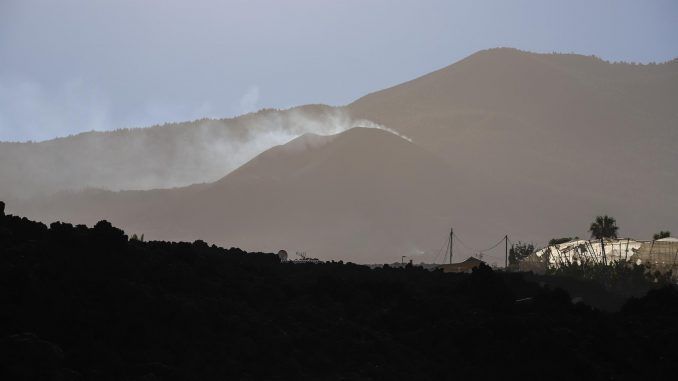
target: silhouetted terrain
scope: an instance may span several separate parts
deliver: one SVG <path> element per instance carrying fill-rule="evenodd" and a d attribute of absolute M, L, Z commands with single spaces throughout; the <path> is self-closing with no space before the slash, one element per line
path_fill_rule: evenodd
<path fill-rule="evenodd" d="M 472 274 L 454 275 L 415 269 L 370 268 L 342 263 L 303 265 L 279 262 L 275 255 L 214 247 L 200 241 L 185 243 L 130 241 L 124 232 L 103 221 L 90 228 L 61 223 L 45 224 L 0 214 L 0 379 L 80 380 L 345 379 L 421 380 L 478 378 L 617 379 L 654 379 L 678 370 L 678 353 L 673 342 L 677 336 L 678 292 L 672 288 L 661 289 L 626 304 L 621 312 L 610 314 L 571 302 L 569 294 L 525 281 L 520 274 L 500 274 L 484 266 Z"/>

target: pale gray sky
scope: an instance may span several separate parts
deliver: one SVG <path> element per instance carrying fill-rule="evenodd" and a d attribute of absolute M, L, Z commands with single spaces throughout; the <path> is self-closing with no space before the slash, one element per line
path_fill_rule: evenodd
<path fill-rule="evenodd" d="M 504 46 L 539 52 L 572 52 L 597 55 L 611 61 L 660 62 L 678 57 L 678 0 L 603 1 L 589 0 L 456 1 L 420 0 L 246 0 L 235 1 L 199 0 L 0 0 L 0 140 L 40 140 L 86 131 L 141 126 L 206 117 L 232 116 L 264 107 L 284 108 L 307 103 L 345 104 L 369 92 L 394 85 L 452 63 L 478 50 Z"/>

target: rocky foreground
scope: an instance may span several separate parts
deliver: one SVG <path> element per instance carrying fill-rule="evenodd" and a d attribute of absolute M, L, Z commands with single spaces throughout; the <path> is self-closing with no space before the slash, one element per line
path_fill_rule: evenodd
<path fill-rule="evenodd" d="M 678 335 L 678 291 L 672 287 L 654 290 L 642 298 L 629 300 L 619 312 L 609 313 L 573 301 L 568 293 L 525 280 L 522 274 L 497 273 L 484 266 L 471 274 L 446 274 L 418 269 L 369 268 L 348 263 L 298 265 L 280 262 L 275 255 L 214 247 L 200 241 L 185 243 L 131 241 L 124 232 L 103 221 L 91 228 L 61 223 L 46 225 L 0 212 L 0 378 L 4 380 L 201 380 L 246 379 L 409 380 L 514 377 L 561 379 L 652 379 L 675 373 L 678 368 L 675 340 Z"/>

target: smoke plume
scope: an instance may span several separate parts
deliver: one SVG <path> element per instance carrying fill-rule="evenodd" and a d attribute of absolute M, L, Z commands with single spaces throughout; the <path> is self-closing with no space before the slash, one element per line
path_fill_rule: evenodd
<path fill-rule="evenodd" d="M 271 147 L 284 144 L 304 134 L 333 135 L 354 127 L 377 128 L 398 134 L 393 130 L 367 120 L 353 120 L 344 110 L 325 106 L 316 105 L 286 110 L 263 110 L 231 119 L 210 119 L 138 129 L 126 129 L 107 132 L 93 132 L 37 143 L 0 143 L 0 197 L 28 197 L 48 194 L 64 190 L 77 190 L 87 188 L 100 188 L 112 190 L 167 188 L 216 181 Z M 407 137 L 398 135 L 409 141 Z"/>

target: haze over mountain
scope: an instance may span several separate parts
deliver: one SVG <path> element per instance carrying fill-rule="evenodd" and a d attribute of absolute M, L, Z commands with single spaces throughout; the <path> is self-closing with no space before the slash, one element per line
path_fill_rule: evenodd
<path fill-rule="evenodd" d="M 454 189 L 454 182 L 448 167 L 442 160 L 410 142 L 389 132 L 364 128 L 355 128 L 334 136 L 304 135 L 285 145 L 270 149 L 216 183 L 166 190 L 111 192 L 94 190 L 57 196 L 44 202 L 35 203 L 25 212 L 48 220 L 62 219 L 90 224 L 104 218 L 154 239 L 198 239 L 239 247 L 258 247 L 270 251 L 283 248 L 308 252 L 326 259 L 337 258 L 361 261 L 367 260 L 388 261 L 395 255 L 409 255 L 422 252 L 430 241 L 438 245 L 448 228 L 450 216 L 465 214 L 462 203 L 441 203 Z"/>
<path fill-rule="evenodd" d="M 86 188 L 100 188 L 112 190 L 165 188 L 217 180 L 270 147 L 284 143 L 306 132 L 333 134 L 357 125 L 370 124 L 364 121 L 353 121 L 345 112 L 321 105 L 309 105 L 282 111 L 268 109 L 230 119 L 208 119 L 143 128 L 118 130 L 111 132 L 91 132 L 35 143 L 0 142 L 0 196 L 25 198 L 65 190 L 80 190 Z"/>
<path fill-rule="evenodd" d="M 486 246 L 507 233 L 511 238 L 541 242 L 555 236 L 586 235 L 586 224 L 595 214 L 610 213 L 621 223 L 621 234 L 647 238 L 653 231 L 678 226 L 678 176 L 675 170 L 678 160 L 678 113 L 678 61 L 654 65 L 611 64 L 592 57 L 559 54 L 543 55 L 508 49 L 485 50 L 443 69 L 395 87 L 370 94 L 339 110 L 320 105 L 302 110 L 322 117 L 339 115 L 341 128 L 328 128 L 321 122 L 313 127 L 274 127 L 274 131 L 288 131 L 287 137 L 318 129 L 323 133 L 343 131 L 364 118 L 411 138 L 411 142 L 384 131 L 354 129 L 334 137 L 306 136 L 267 151 L 215 183 L 173 189 L 142 192 L 109 192 L 92 190 L 8 205 L 9 211 L 48 221 L 58 219 L 90 223 L 105 218 L 129 231 L 143 233 L 150 239 L 198 239 L 253 250 L 299 249 L 326 259 L 350 259 L 361 262 L 391 261 L 423 251 L 431 260 L 451 225 L 474 245 Z M 214 162 L 191 143 L 202 128 L 192 124 L 94 134 L 96 139 L 81 135 L 38 144 L 11 145 L 24 151 L 0 149 L 1 194 L 35 193 L 35 189 L 78 189 L 88 185 L 114 189 L 141 188 L 213 181 L 220 170 L 221 160 Z M 92 182 L 88 166 L 61 178 L 58 157 L 78 157 L 83 151 L 98 152 L 97 147 L 110 147 L 110 154 L 88 154 L 86 162 L 104 174 Z M 286 118 L 294 111 L 268 112 L 236 118 L 232 123 L 266 132 L 256 118 Z M 41 153 L 43 163 L 57 163 L 47 171 L 60 181 L 39 182 L 50 177 L 22 165 Z M 229 143 L 222 121 L 208 129 Z M 224 158 L 223 175 L 235 168 L 234 161 Z M 45 146 L 58 147 L 47 155 Z M 283 142 L 269 139 L 269 145 Z"/>

